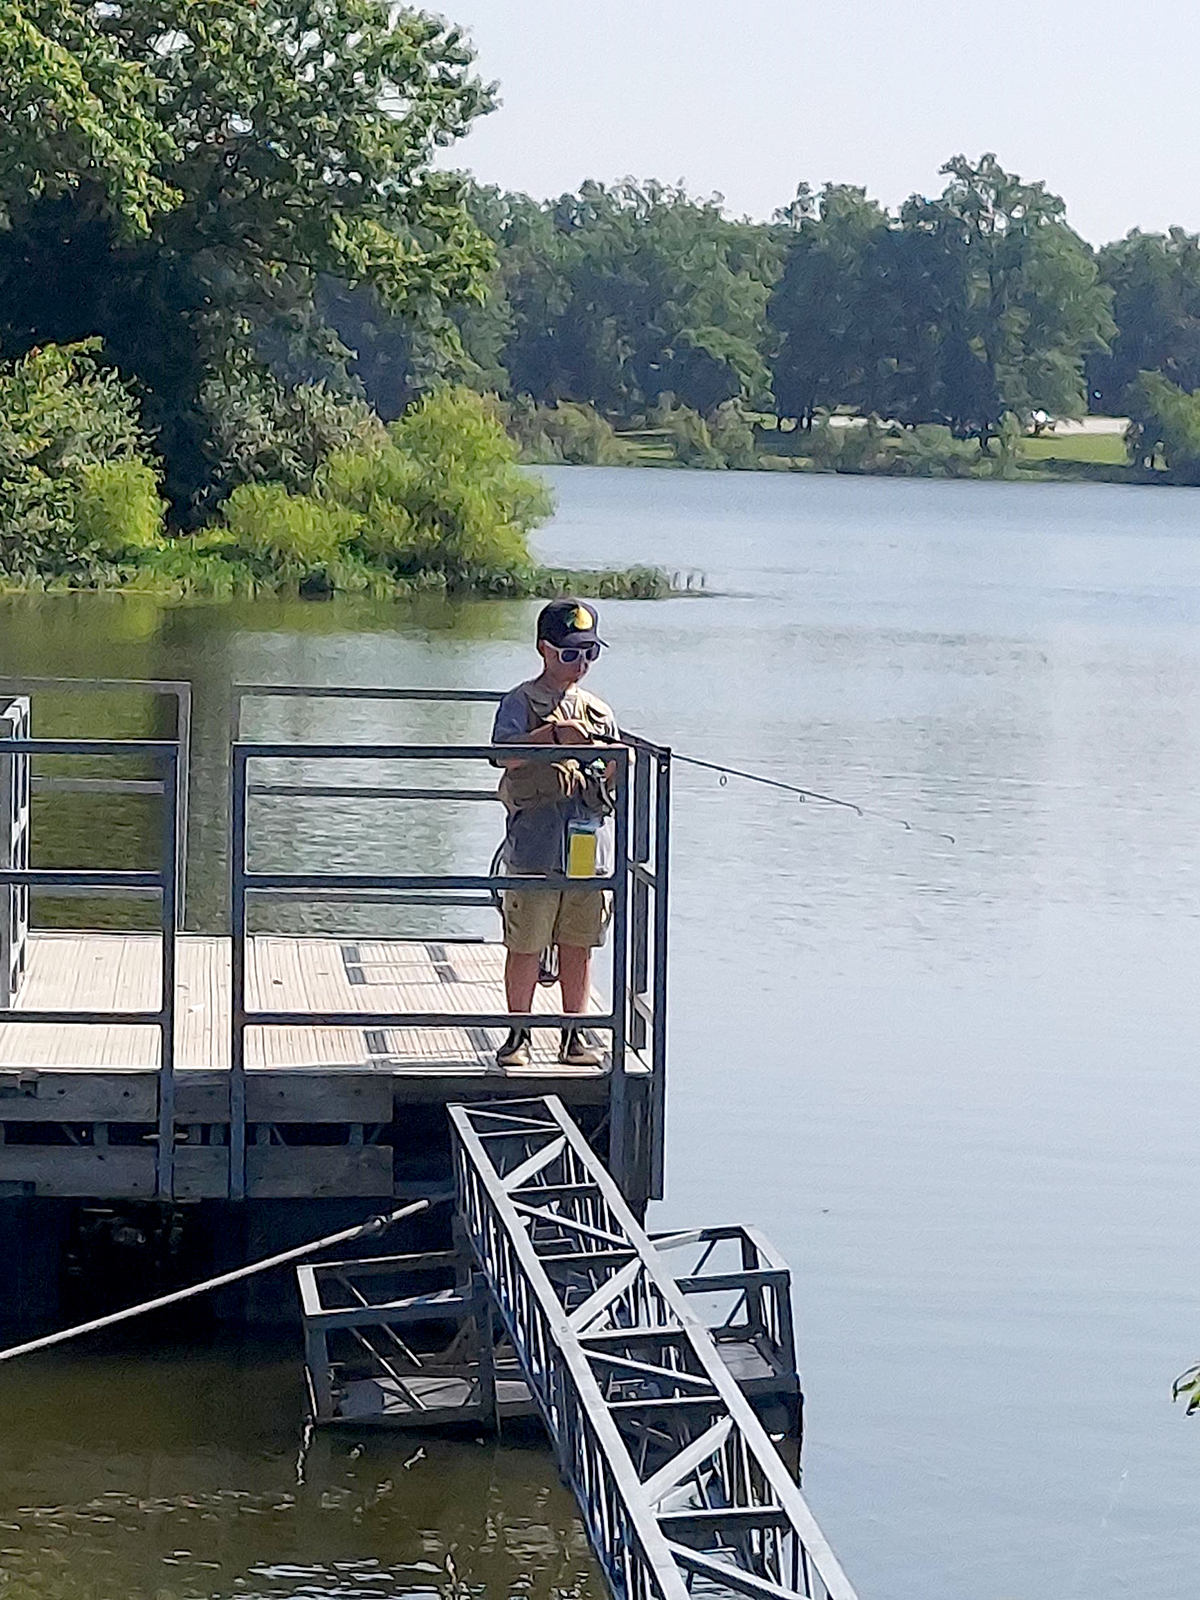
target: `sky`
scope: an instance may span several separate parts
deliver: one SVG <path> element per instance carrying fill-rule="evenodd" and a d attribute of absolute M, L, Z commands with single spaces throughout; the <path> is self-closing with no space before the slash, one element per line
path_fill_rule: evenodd
<path fill-rule="evenodd" d="M 452 150 L 451 163 L 471 169 L 483 181 L 543 197 L 575 189 L 585 177 L 683 179 L 696 194 L 720 193 L 733 213 L 763 219 L 792 198 L 799 180 L 853 182 L 892 207 L 914 192 L 940 192 L 939 166 L 951 155 L 994 151 L 1005 167 L 1064 196 L 1072 224 L 1093 243 L 1177 223 L 1200 232 L 1200 141 L 1194 132 L 1197 0 L 1009 0 L 1003 5 L 952 4 L 947 0 L 844 0 L 819 5 L 796 0 L 424 0 L 470 31 L 484 78 L 498 81 L 503 104 Z"/>

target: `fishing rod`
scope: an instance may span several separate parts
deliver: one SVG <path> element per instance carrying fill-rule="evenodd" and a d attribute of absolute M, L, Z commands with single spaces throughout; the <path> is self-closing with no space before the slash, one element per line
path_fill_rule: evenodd
<path fill-rule="evenodd" d="M 791 794 L 803 801 L 815 801 L 853 811 L 859 818 L 898 825 L 911 833 L 920 833 L 946 840 L 952 845 L 957 843 L 953 835 L 945 831 L 913 823 L 903 817 L 889 815 L 833 795 L 792 784 L 756 773 L 731 767 L 673 751 L 673 759 L 692 766 L 718 773 L 722 787 L 726 785 L 730 776 L 778 789 Z"/>

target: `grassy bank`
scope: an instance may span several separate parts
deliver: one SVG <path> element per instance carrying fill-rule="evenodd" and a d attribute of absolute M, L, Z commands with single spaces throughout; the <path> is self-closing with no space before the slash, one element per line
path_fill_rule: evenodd
<path fill-rule="evenodd" d="M 1129 457 L 1122 433 L 1076 433 L 1060 436 L 1049 433 L 1021 440 L 1020 453 L 1023 462 L 1042 462 L 1070 467 L 1083 463 L 1128 467 Z"/>
<path fill-rule="evenodd" d="M 0 595 L 118 593 L 172 601 L 193 599 L 211 601 L 278 599 L 323 600 L 346 594 L 382 600 L 455 599 L 548 599 L 568 594 L 587 599 L 657 600 L 685 591 L 685 586 L 662 569 L 646 566 L 604 569 L 533 568 L 521 577 L 487 585 L 399 579 L 382 576 L 372 582 L 338 584 L 321 570 L 304 579 L 265 576 L 254 570 L 227 563 L 194 562 L 184 549 L 160 566 L 110 564 L 87 574 L 47 576 L 36 572 L 18 576 L 0 574 Z"/>

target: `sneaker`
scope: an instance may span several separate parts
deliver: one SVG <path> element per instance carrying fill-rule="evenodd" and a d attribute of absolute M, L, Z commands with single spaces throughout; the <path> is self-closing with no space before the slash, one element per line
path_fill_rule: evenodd
<path fill-rule="evenodd" d="M 562 1031 L 559 1058 L 560 1063 L 576 1066 L 601 1066 L 604 1059 L 604 1051 L 586 1043 L 582 1030 L 578 1028 L 569 1028 Z"/>
<path fill-rule="evenodd" d="M 515 1029 L 510 1031 L 509 1035 L 496 1053 L 496 1063 L 500 1068 L 525 1068 L 530 1065 L 531 1055 L 531 1035 L 528 1029 Z"/>

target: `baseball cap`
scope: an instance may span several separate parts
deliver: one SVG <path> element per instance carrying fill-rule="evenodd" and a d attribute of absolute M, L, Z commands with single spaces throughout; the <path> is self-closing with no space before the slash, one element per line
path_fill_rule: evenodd
<path fill-rule="evenodd" d="M 592 643 L 604 645 L 597 633 L 598 615 L 594 608 L 577 599 L 568 597 L 552 601 L 543 608 L 538 617 L 536 638 L 558 647 L 573 647 Z"/>

